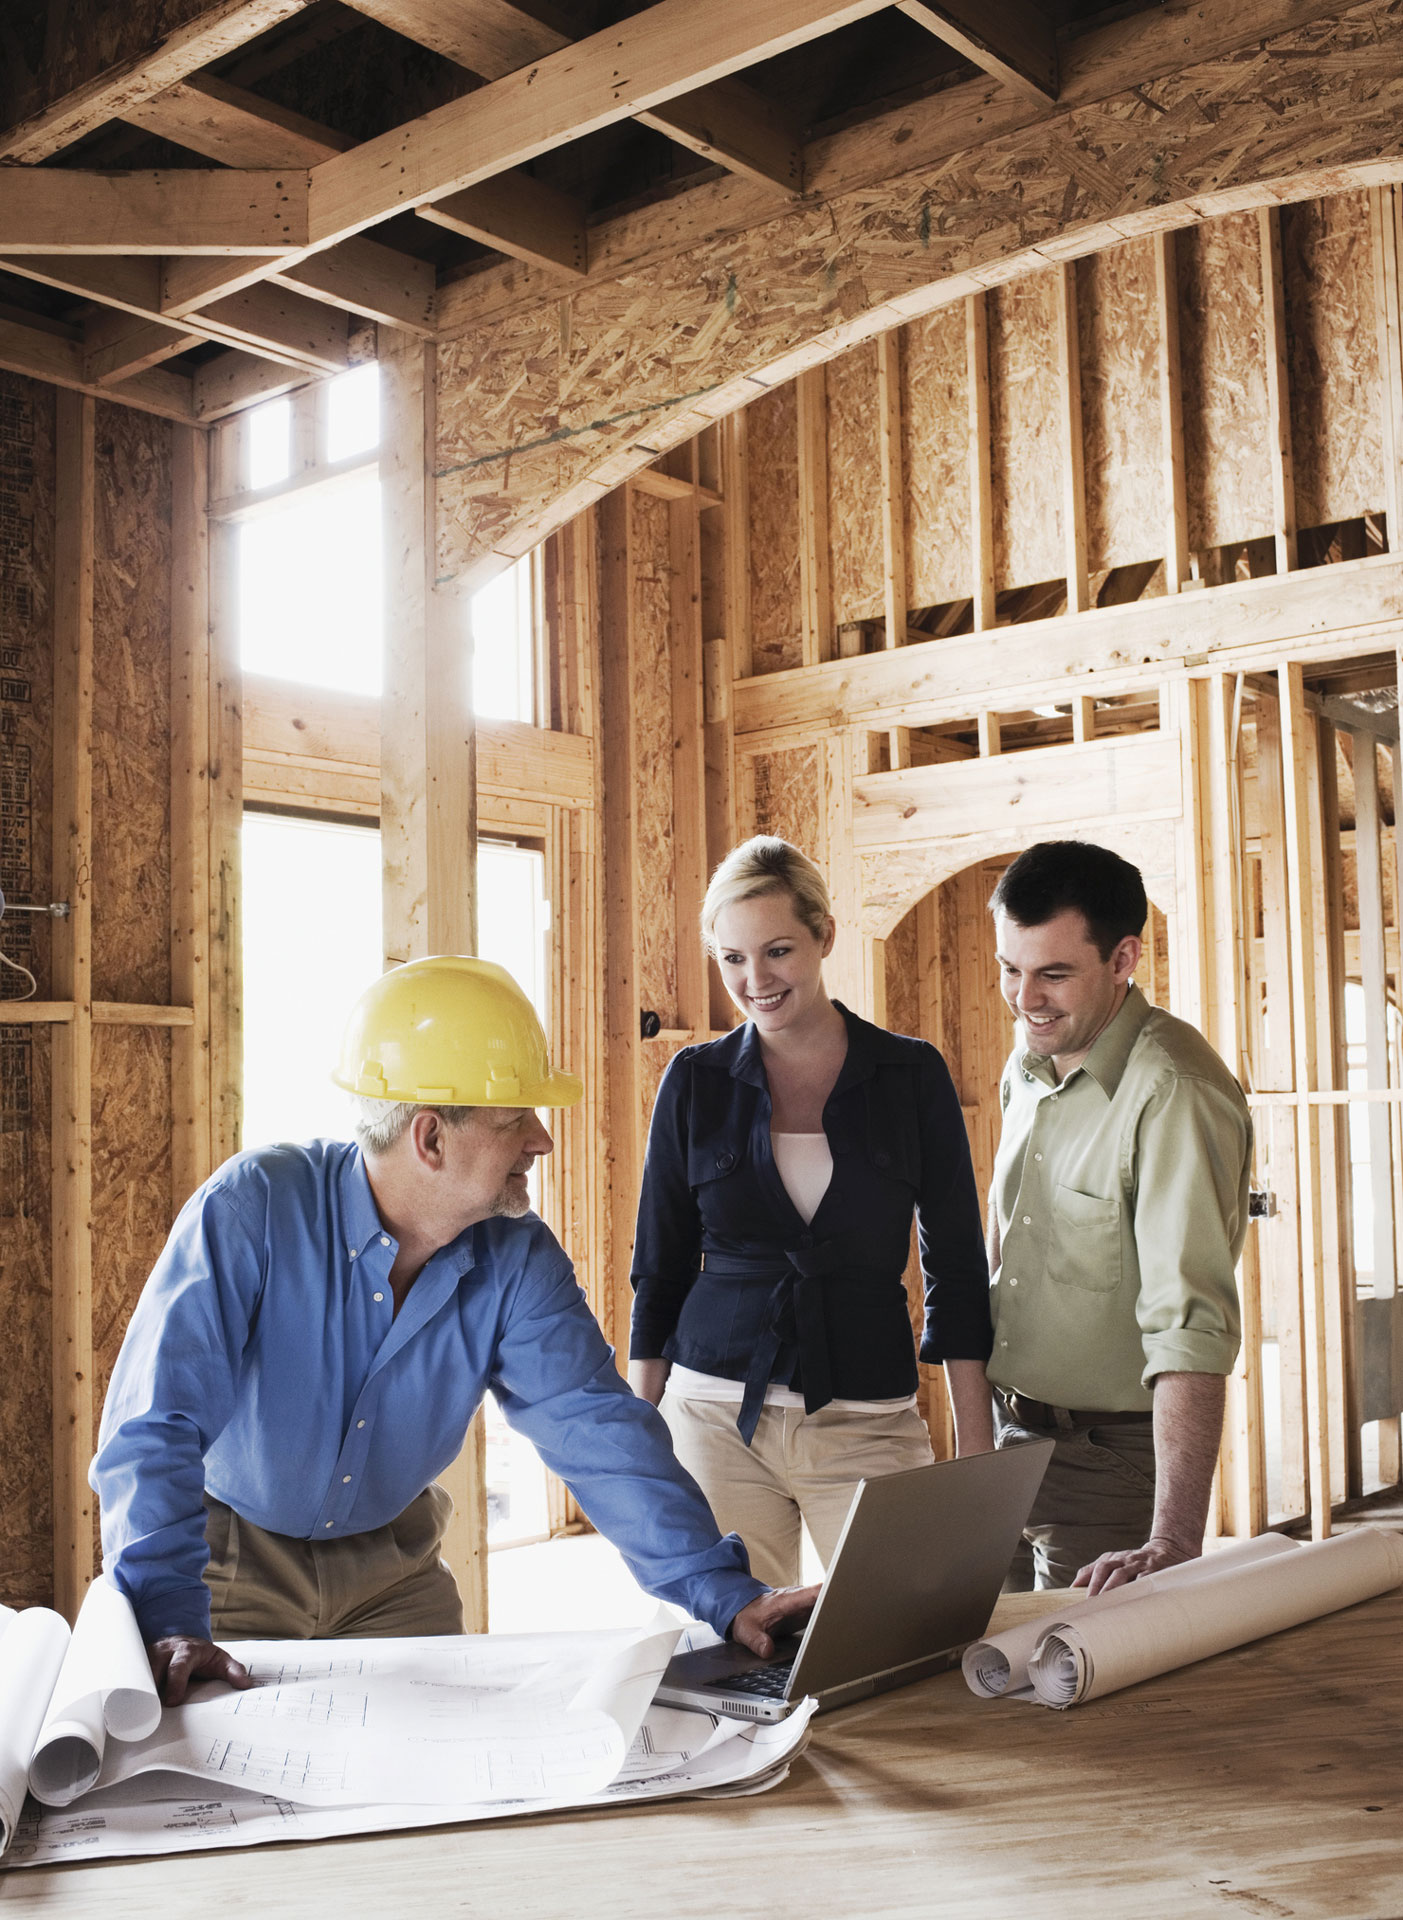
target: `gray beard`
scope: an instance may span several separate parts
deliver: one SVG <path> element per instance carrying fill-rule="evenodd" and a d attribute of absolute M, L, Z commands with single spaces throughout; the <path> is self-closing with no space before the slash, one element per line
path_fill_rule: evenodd
<path fill-rule="evenodd" d="M 530 1211 L 532 1204 L 529 1193 L 518 1196 L 508 1187 L 504 1186 L 489 1208 L 488 1217 L 521 1218 Z"/>

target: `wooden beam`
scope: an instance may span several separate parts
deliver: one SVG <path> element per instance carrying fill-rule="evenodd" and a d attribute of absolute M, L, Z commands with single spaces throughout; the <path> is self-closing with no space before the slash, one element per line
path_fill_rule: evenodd
<path fill-rule="evenodd" d="M 832 656 L 832 591 L 831 587 L 826 373 L 822 366 L 802 372 L 795 381 L 798 423 L 799 555 L 803 664 L 810 667 Z"/>
<path fill-rule="evenodd" d="M 1290 933 L 1294 1086 L 1298 1094 L 1317 1091 L 1319 1080 L 1317 1027 L 1318 953 L 1326 930 L 1317 923 L 1309 862 L 1308 751 L 1306 735 L 1316 725 L 1306 713 L 1301 666 L 1295 662 L 1279 670 L 1287 877 L 1291 902 Z M 1307 1443 L 1312 1534 L 1319 1539 L 1331 1533 L 1331 1465 L 1324 1253 L 1321 1231 L 1321 1149 L 1318 1111 L 1303 1104 L 1297 1110 L 1297 1193 L 1307 1399 Z"/>
<path fill-rule="evenodd" d="M 355 143 L 302 115 L 209 74 L 200 74 L 134 105 L 121 116 L 125 121 L 227 167 L 245 169 L 280 167 L 309 169 Z"/>
<path fill-rule="evenodd" d="M 203 308 L 189 323 L 200 328 L 208 337 L 219 338 L 262 355 L 320 372 L 337 372 L 350 365 L 349 324 L 347 313 L 278 286 L 262 284 L 251 286 Z"/>
<path fill-rule="evenodd" d="M 997 619 L 994 577 L 992 462 L 987 316 L 987 296 L 982 292 L 967 296 L 965 303 L 966 369 L 968 423 L 971 565 L 973 584 L 973 624 L 977 633 L 994 627 Z"/>
<path fill-rule="evenodd" d="M 1380 372 L 1386 522 L 1389 546 L 1392 551 L 1403 551 L 1403 195 L 1396 186 L 1370 188 L 1370 223 L 1373 258 L 1375 310 Z"/>
<path fill-rule="evenodd" d="M 69 917 L 53 923 L 51 977 L 56 996 L 73 1002 L 73 1018 L 52 1028 L 52 1376 L 54 1605 L 71 1623 L 94 1575 L 93 1499 L 86 1480 L 95 1436 L 92 1304 L 92 1021 L 94 401 L 63 389 L 57 396 L 54 598 L 54 752 L 52 885 L 55 897 L 70 902 Z"/>
<path fill-rule="evenodd" d="M 639 121 L 732 172 L 788 194 L 798 194 L 803 188 L 803 149 L 798 124 L 776 104 L 740 80 L 726 79 L 690 92 L 635 116 Z"/>
<path fill-rule="evenodd" d="M 296 170 L 180 170 L 110 173 L 18 167 L 6 169 L 4 196 L 0 198 L 0 253 L 153 254 L 242 255 L 301 249 L 307 245 L 308 173 Z"/>
<path fill-rule="evenodd" d="M 1394 624 L 1403 621 L 1403 561 L 1391 554 L 1247 582 L 1234 582 L 1175 598 L 1147 600 L 976 634 L 917 641 L 893 653 L 885 651 L 736 682 L 733 693 L 737 732 L 741 735 L 774 731 L 817 732 L 834 725 L 918 726 L 967 715 L 995 695 L 1005 711 L 1067 697 L 1067 684 L 1078 675 L 1099 674 L 1098 692 L 1145 684 L 1157 672 L 1190 659 L 1251 671 L 1278 658 L 1285 647 L 1364 651 L 1392 645 Z"/>
<path fill-rule="evenodd" d="M 908 607 L 902 431 L 901 373 L 901 334 L 896 330 L 878 336 L 875 344 L 877 359 L 877 416 L 883 548 L 884 647 L 893 649 L 905 641 Z"/>
<path fill-rule="evenodd" d="M 171 358 L 206 340 L 207 334 L 181 330 L 157 321 L 136 321 L 116 308 L 95 309 L 85 324 L 83 369 L 85 381 L 102 387 L 119 382 Z"/>
<path fill-rule="evenodd" d="M 244 801 L 242 766 L 242 672 L 238 594 L 237 535 L 234 528 L 214 522 L 210 527 L 210 658 L 208 696 L 208 794 L 206 824 L 210 899 L 208 979 L 209 983 L 211 1164 L 218 1166 L 242 1147 L 243 975 L 241 888 L 241 856 Z M 192 731 L 200 723 L 192 716 Z"/>
<path fill-rule="evenodd" d="M 918 0 L 897 0 L 898 10 L 983 70 L 1041 106 L 1056 100 L 1058 91 L 1058 57 L 1052 22 L 1044 11 L 1027 0 Z"/>
<path fill-rule="evenodd" d="M 189 421 L 195 416 L 192 379 L 158 367 L 123 377 L 108 387 L 88 377 L 82 343 L 0 317 L 0 366 L 61 388 L 118 399 L 136 407 L 178 421 Z"/>
<path fill-rule="evenodd" d="M 314 376 L 310 367 L 266 359 L 234 348 L 203 363 L 195 372 L 191 381 L 193 413 L 197 422 L 207 424 L 269 398 L 277 397 L 302 385 Z"/>
<path fill-rule="evenodd" d="M 980 757 L 987 758 L 1000 755 L 1002 748 L 1000 715 L 988 710 L 981 710 L 977 718 L 978 750 Z"/>
<path fill-rule="evenodd" d="M 1059 371 L 1063 524 L 1068 612 L 1084 612 L 1090 603 L 1087 563 L 1087 535 L 1080 360 L 1077 308 L 1077 267 L 1076 260 L 1065 262 L 1056 273 L 1057 305 L 1057 344 Z"/>
<path fill-rule="evenodd" d="M 170 939 L 172 999 L 190 1010 L 190 1024 L 173 1033 L 171 1060 L 172 1136 L 171 1207 L 176 1210 L 214 1169 L 210 1009 L 211 638 L 208 501 L 208 434 L 183 426 L 172 435 L 171 622 L 171 827 Z"/>
<path fill-rule="evenodd" d="M 1165 521 L 1164 562 L 1166 593 L 1177 594 L 1189 573 L 1186 470 L 1184 445 L 1176 238 L 1172 229 L 1153 236 L 1157 330 L 1157 362 L 1160 408 L 1161 456 Z"/>
<path fill-rule="evenodd" d="M 303 0 L 165 0 L 155 33 L 150 9 L 133 6 L 109 10 L 101 33 L 83 31 L 90 16 L 75 9 L 52 17 L 46 50 L 49 72 L 41 72 L 26 90 L 18 87 L 12 69 L 9 107 L 15 121 L 0 136 L 0 160 L 34 166 L 83 136 L 231 52 L 307 5 Z M 59 36 L 66 32 L 74 37 L 70 48 L 64 48 Z"/>
<path fill-rule="evenodd" d="M 382 338 L 382 427 L 380 469 L 384 505 L 386 674 L 381 710 L 381 823 L 386 966 L 435 953 L 474 953 L 477 947 L 475 742 L 463 611 L 433 587 L 436 355 L 431 345 L 389 329 Z M 467 1631 L 487 1630 L 485 1428 L 479 1411 L 458 1460 L 440 1477 L 453 1496 L 455 1509 L 443 1552 L 461 1587 Z"/>
<path fill-rule="evenodd" d="M 310 242 L 313 247 L 334 242 L 397 212 L 475 184 L 566 142 L 656 106 L 881 10 L 887 0 L 775 0 L 709 13 L 704 34 L 698 32 L 693 0 L 662 0 L 619 26 L 606 29 L 350 151 L 315 168 L 310 203 Z"/>
<path fill-rule="evenodd" d="M 1265 332 L 1264 346 L 1268 397 L 1269 453 L 1275 524 L 1276 572 L 1293 571 L 1297 563 L 1297 536 L 1289 381 L 1289 350 L 1286 329 L 1285 298 L 1279 208 L 1263 207 L 1258 210 L 1258 219 Z"/>
<path fill-rule="evenodd" d="M 1364 1005 L 1366 1077 L 1369 1088 L 1387 1088 L 1390 1079 L 1387 1022 L 1389 994 L 1385 940 L 1377 750 L 1372 736 L 1357 733 L 1353 740 L 1359 940 Z M 1397 1291 L 1395 1232 L 1389 1114 L 1382 1106 L 1370 1105 L 1368 1118 L 1372 1240 L 1371 1259 L 1374 1296 L 1389 1297 Z"/>
<path fill-rule="evenodd" d="M 473 0 L 466 6 L 458 0 L 346 0 L 357 11 L 487 79 L 495 79 L 542 60 L 572 42 L 564 22 L 552 17 L 551 9 L 543 4 L 517 5 L 511 0 Z"/>
<path fill-rule="evenodd" d="M 344 311 L 431 338 L 435 336 L 436 273 L 432 264 L 370 239 L 357 236 L 266 276 L 270 284 L 287 288 Z"/>
<path fill-rule="evenodd" d="M 750 522 L 747 413 L 741 409 L 721 422 L 723 516 L 724 520 L 725 627 L 734 678 L 749 678 L 752 670 Z"/>
<path fill-rule="evenodd" d="M 582 277 L 589 267 L 584 203 L 541 182 L 516 168 L 465 190 L 416 209 L 422 218 L 481 242 L 529 264 L 557 268 Z"/>
<path fill-rule="evenodd" d="M 670 579 L 669 635 L 672 705 L 673 874 L 674 880 L 677 1017 L 680 1027 L 708 1028 L 711 1016 L 707 962 L 701 943 L 700 919 L 708 872 L 705 703 L 699 510 L 695 499 L 674 501 L 668 506 Z"/>

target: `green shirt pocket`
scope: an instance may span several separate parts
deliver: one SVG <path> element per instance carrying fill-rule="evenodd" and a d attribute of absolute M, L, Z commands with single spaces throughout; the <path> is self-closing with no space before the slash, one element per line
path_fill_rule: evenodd
<path fill-rule="evenodd" d="M 1053 1226 L 1046 1266 L 1047 1278 L 1061 1284 L 1096 1292 L 1116 1290 L 1121 1281 L 1121 1202 L 1085 1194 L 1060 1183 L 1053 1192 Z"/>

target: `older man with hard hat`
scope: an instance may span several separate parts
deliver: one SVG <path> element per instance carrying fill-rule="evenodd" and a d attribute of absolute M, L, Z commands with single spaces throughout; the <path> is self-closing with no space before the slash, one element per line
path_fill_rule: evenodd
<path fill-rule="evenodd" d="M 618 1547 L 641 1585 L 766 1655 L 774 1632 L 801 1624 L 813 1591 L 769 1590 L 751 1576 L 739 1538 L 720 1535 L 703 1496 L 675 1460 L 662 1419 L 626 1387 L 556 1238 L 530 1210 L 526 1175 L 553 1144 L 535 1109 L 574 1104 L 582 1082 L 552 1067 L 532 1004 L 501 967 L 450 955 L 413 962 L 385 974 L 360 999 L 349 1020 L 335 1081 L 355 1098 L 355 1140 L 255 1148 L 228 1161 L 186 1202 L 138 1303 L 111 1379 L 91 1479 L 100 1498 L 106 1574 L 131 1600 L 167 1704 L 177 1704 L 196 1675 L 247 1685 L 247 1674 L 213 1639 L 383 1636 L 461 1632 L 461 1599 L 439 1550 L 452 1502 L 434 1478 L 454 1459 L 487 1388 Z"/>

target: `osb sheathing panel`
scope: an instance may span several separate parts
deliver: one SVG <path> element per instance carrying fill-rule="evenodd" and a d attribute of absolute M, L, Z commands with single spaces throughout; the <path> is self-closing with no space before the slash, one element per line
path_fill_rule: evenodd
<path fill-rule="evenodd" d="M 913 608 L 942 604 L 971 595 L 969 440 L 964 305 L 959 303 L 904 327 L 902 376 L 903 462 L 909 602 Z"/>
<path fill-rule="evenodd" d="M 1165 514 L 1162 467 L 1153 243 L 1142 239 L 1088 258 L 1076 266 L 1088 559 L 1092 572 L 1155 557 L 1162 545 Z"/>
<path fill-rule="evenodd" d="M 1066 570 L 1062 528 L 1062 479 L 1060 441 L 1060 392 L 1055 330 L 1056 276 L 1041 273 L 997 289 L 988 300 L 995 583 L 1001 588 L 1031 584 L 1061 576 Z"/>
<path fill-rule="evenodd" d="M 918 967 L 917 915 L 914 909 L 904 917 L 885 943 L 884 968 L 886 996 L 886 1027 L 893 1032 L 919 1036 L 920 1022 Z"/>
<path fill-rule="evenodd" d="M 1325 525 L 1382 509 L 1385 503 L 1375 292 L 1368 201 L 1362 193 L 1282 209 L 1281 220 L 1289 350 L 1292 426 L 1297 522 L 1302 527 Z"/>
<path fill-rule="evenodd" d="M 50 1036 L 43 1026 L 5 1024 L 0 1012 L 0 1321 L 5 1331 L 4 1393 L 0 1393 L 0 1600 L 14 1606 L 48 1604 L 52 1597 L 51 1511 L 50 1170 Z M 46 902 L 51 898 L 52 772 L 52 592 L 54 553 L 54 390 L 13 374 L 0 372 L 0 885 L 15 901 Z M 0 925 L 0 950 L 34 970 L 42 998 L 50 994 L 48 922 L 31 915 L 11 915 Z M 21 977 L 0 968 L 0 995 L 24 991 Z"/>
<path fill-rule="evenodd" d="M 776 835 L 790 842 L 822 865 L 824 860 L 822 822 L 823 801 L 821 751 L 813 745 L 754 757 L 755 832 Z"/>
<path fill-rule="evenodd" d="M 797 400 L 793 383 L 788 383 L 750 405 L 746 421 L 749 515 L 752 673 L 758 674 L 802 665 L 799 547 Z"/>
<path fill-rule="evenodd" d="M 96 998 L 160 1004 L 169 1001 L 170 837 L 169 833 L 170 443 L 170 424 L 132 409 L 104 403 L 97 407 L 95 429 L 93 845 L 97 877 L 93 915 L 93 991 Z"/>
<path fill-rule="evenodd" d="M 1127 69 L 1122 92 L 1013 128 L 994 109 L 940 126 L 927 122 L 905 151 L 906 173 L 889 178 L 904 156 L 890 130 L 874 141 L 861 178 L 851 166 L 824 197 L 778 208 L 769 220 L 748 189 L 722 187 L 714 225 L 685 253 L 668 257 L 670 207 L 654 210 L 659 245 L 611 278 L 576 286 L 514 268 L 449 302 L 453 343 L 442 350 L 451 377 L 441 410 L 441 570 L 452 576 L 506 542 L 527 544 L 578 509 L 603 463 L 688 431 L 698 408 L 739 404 L 742 382 L 811 343 L 838 352 L 871 320 L 887 325 L 891 300 L 978 273 L 996 279 L 1006 262 L 1031 267 L 1040 244 L 1084 234 L 1089 252 L 1113 221 L 1124 231 L 1201 198 L 1273 183 L 1273 197 L 1306 197 L 1357 188 L 1382 156 L 1396 156 L 1403 111 L 1403 17 L 1393 0 L 1371 1 L 1160 79 Z"/>
<path fill-rule="evenodd" d="M 1189 545 L 1198 550 L 1271 534 L 1274 528 L 1265 354 L 1265 326 L 1257 216 L 1245 213 L 1209 222 L 1177 236 L 1184 441 L 1186 465 Z"/>
<path fill-rule="evenodd" d="M 670 1061 L 681 1049 L 680 1044 L 656 1039 L 642 1043 L 640 1052 L 641 1114 L 645 1133 L 651 1118 L 659 1084 Z M 630 1201 L 628 1210 L 630 1232 L 632 1228 L 632 1210 L 634 1202 Z"/>
<path fill-rule="evenodd" d="M 877 385 L 876 348 L 865 342 L 828 365 L 826 372 L 828 407 L 828 452 L 831 577 L 835 624 L 881 618 L 884 606 L 884 562 L 877 432 Z"/>
<path fill-rule="evenodd" d="M 634 634 L 632 713 L 634 740 L 638 944 L 637 959 L 640 1006 L 657 1012 L 664 1027 L 678 1025 L 676 964 L 672 753 L 673 733 L 669 634 L 671 579 L 668 503 L 639 493 L 629 494 L 634 562 L 632 587 Z"/>
<path fill-rule="evenodd" d="M 164 1243 L 171 1219 L 170 1031 L 165 1029 L 99 1025 L 94 1028 L 93 1061 L 94 1099 L 92 1177 L 93 1231 L 93 1327 L 95 1411 L 100 1411 L 116 1356 L 136 1299 Z"/>

